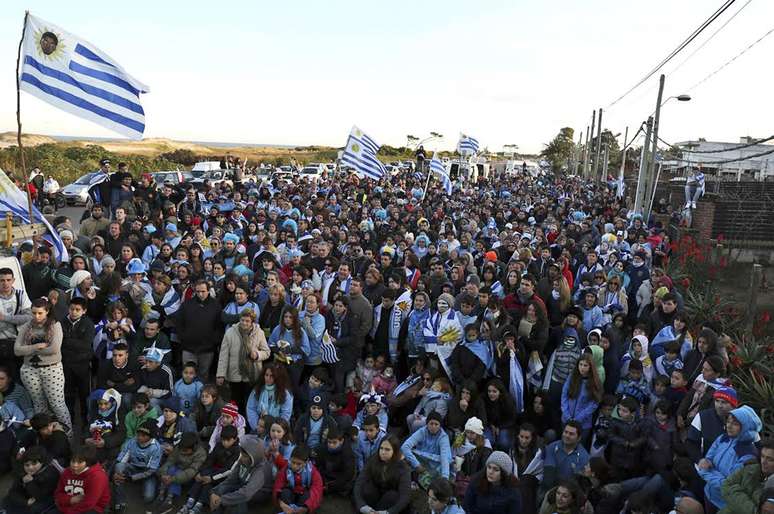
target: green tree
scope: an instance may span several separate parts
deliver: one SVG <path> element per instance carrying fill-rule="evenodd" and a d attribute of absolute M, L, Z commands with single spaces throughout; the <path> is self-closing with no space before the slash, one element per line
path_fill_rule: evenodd
<path fill-rule="evenodd" d="M 541 156 L 550 162 L 555 172 L 559 170 L 566 165 L 568 161 L 572 156 L 574 148 L 574 129 L 570 127 L 563 127 L 552 141 L 547 144 L 545 149 L 541 152 Z"/>

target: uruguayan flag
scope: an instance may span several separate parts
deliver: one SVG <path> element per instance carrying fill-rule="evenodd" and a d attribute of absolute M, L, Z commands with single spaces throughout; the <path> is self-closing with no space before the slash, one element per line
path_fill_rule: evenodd
<path fill-rule="evenodd" d="M 460 139 L 458 143 L 457 150 L 460 155 L 474 154 L 478 152 L 479 146 L 479 142 L 474 138 L 468 136 L 464 134 L 461 134 Z"/>
<path fill-rule="evenodd" d="M 69 260 L 69 255 L 59 235 L 52 227 L 46 219 L 37 208 L 33 204 L 33 220 L 30 220 L 27 197 L 4 172 L 0 169 L 0 213 L 11 213 L 25 224 L 35 223 L 39 222 L 44 224 L 49 233 L 43 236 L 52 244 L 55 252 L 55 256 L 59 262 L 65 262 Z"/>
<path fill-rule="evenodd" d="M 362 177 L 367 177 L 375 180 L 379 180 L 384 176 L 386 169 L 376 155 L 381 146 L 374 140 L 357 127 L 353 126 L 341 158 L 341 163 L 352 168 Z"/>
<path fill-rule="evenodd" d="M 81 38 L 35 16 L 27 15 L 22 48 L 19 88 L 67 112 L 86 119 L 133 139 L 141 139 L 145 128 L 145 115 L 139 99 L 140 93 L 147 93 L 149 88 L 132 77 L 116 62 L 100 50 Z"/>
<path fill-rule="evenodd" d="M 442 162 L 438 159 L 437 154 L 434 154 L 430 162 L 430 170 L 440 179 L 445 191 L 447 195 L 451 195 L 452 191 L 452 184 L 449 176 L 447 171 Z"/>

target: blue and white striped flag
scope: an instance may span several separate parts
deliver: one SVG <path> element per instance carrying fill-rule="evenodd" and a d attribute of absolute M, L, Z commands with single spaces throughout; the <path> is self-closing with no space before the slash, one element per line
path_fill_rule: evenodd
<path fill-rule="evenodd" d="M 385 175 L 386 171 L 384 164 L 377 157 L 377 153 L 380 147 L 380 145 L 356 126 L 353 126 L 341 158 L 341 163 L 352 168 L 362 177 L 367 177 L 378 181 Z"/>
<path fill-rule="evenodd" d="M 431 172 L 435 173 L 437 177 L 441 180 L 442 185 L 447 195 L 451 195 L 452 191 L 452 183 L 445 167 L 442 162 L 438 159 L 437 154 L 434 154 L 430 162 L 430 168 Z"/>
<path fill-rule="evenodd" d="M 35 223 L 39 222 L 44 224 L 49 233 L 43 236 L 52 244 L 54 251 L 54 255 L 58 262 L 65 262 L 69 260 L 69 255 L 59 235 L 52 227 L 39 210 L 33 204 L 33 220 L 30 220 L 27 197 L 26 193 L 20 190 L 12 180 L 6 175 L 4 171 L 0 170 L 0 213 L 11 213 L 25 224 Z"/>
<path fill-rule="evenodd" d="M 479 142 L 474 138 L 468 136 L 464 134 L 461 134 L 460 139 L 458 143 L 457 150 L 460 155 L 474 154 L 478 152 L 479 146 Z"/>
<path fill-rule="evenodd" d="M 145 128 L 145 115 L 138 96 L 142 93 L 147 93 L 149 88 L 131 76 L 116 62 L 96 47 L 81 38 L 35 16 L 27 15 L 24 32 L 20 73 L 20 89 L 67 112 L 86 119 L 133 139 L 141 139 Z"/>

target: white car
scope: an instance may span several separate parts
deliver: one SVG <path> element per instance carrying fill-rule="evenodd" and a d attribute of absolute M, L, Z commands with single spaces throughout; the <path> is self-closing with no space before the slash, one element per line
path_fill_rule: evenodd
<path fill-rule="evenodd" d="M 91 179 L 99 172 L 93 172 L 80 177 L 74 182 L 61 189 L 61 192 L 66 200 L 67 204 L 86 205 L 89 199 L 89 195 L 88 192 Z"/>
<path fill-rule="evenodd" d="M 322 177 L 323 173 L 326 169 L 324 165 L 316 163 L 310 163 L 302 168 L 300 171 L 300 178 L 309 178 L 313 180 L 318 180 Z"/>

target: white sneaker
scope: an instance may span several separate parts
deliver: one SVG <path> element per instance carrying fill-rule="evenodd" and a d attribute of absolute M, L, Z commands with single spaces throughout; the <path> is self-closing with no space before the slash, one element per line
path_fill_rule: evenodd
<path fill-rule="evenodd" d="M 697 206 L 696 202 L 692 202 L 692 208 L 695 209 L 697 208 Z"/>
<path fill-rule="evenodd" d="M 691 203 L 690 201 L 685 204 L 684 209 L 690 209 L 691 207 Z"/>

